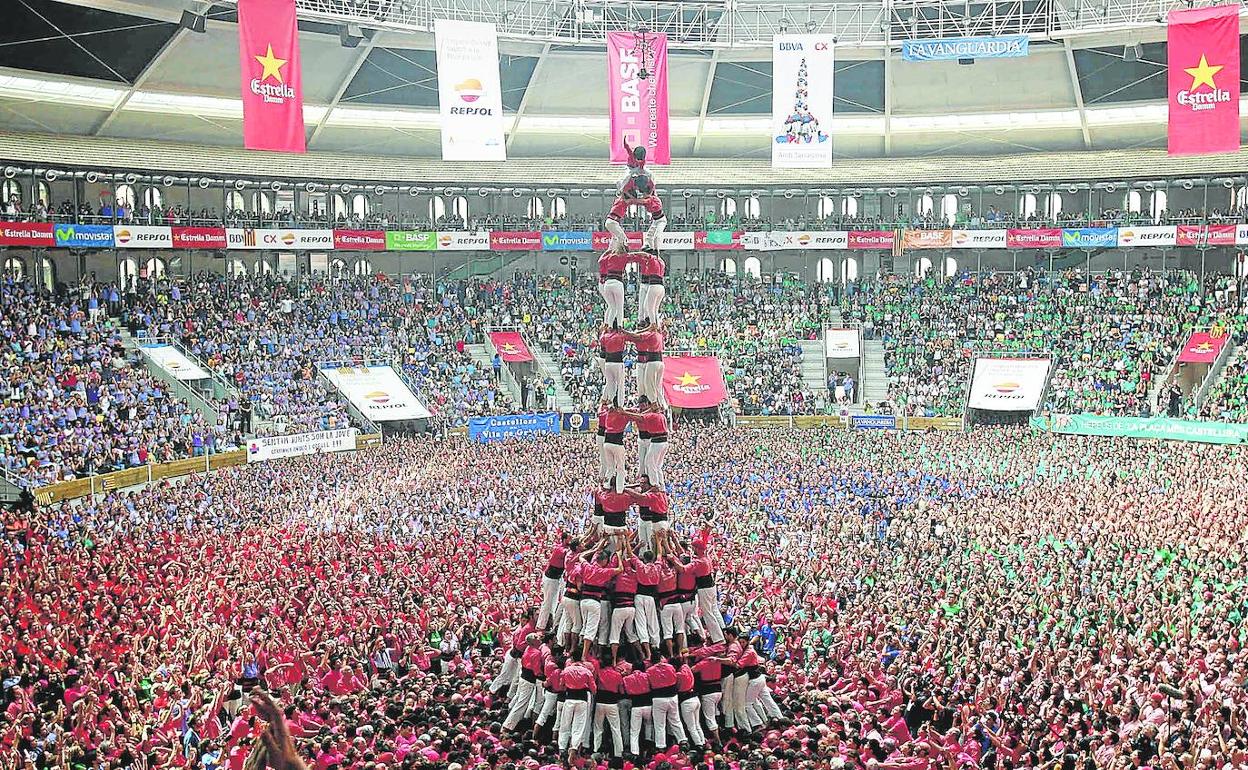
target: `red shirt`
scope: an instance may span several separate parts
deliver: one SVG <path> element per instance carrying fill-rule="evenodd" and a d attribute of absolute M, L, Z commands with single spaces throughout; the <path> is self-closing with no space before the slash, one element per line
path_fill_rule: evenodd
<path fill-rule="evenodd" d="M 649 433 L 653 435 L 668 433 L 666 416 L 661 412 L 655 412 L 647 412 L 634 419 L 638 426 L 639 430 Z"/>
<path fill-rule="evenodd" d="M 740 668 L 755 666 L 760 664 L 761 660 L 755 651 L 752 645 L 744 645 L 744 648 L 737 659 L 736 665 Z"/>
<path fill-rule="evenodd" d="M 594 674 L 590 668 L 581 662 L 571 662 L 563 669 L 562 676 L 563 687 L 568 691 L 584 691 L 597 692 L 597 683 Z"/>
<path fill-rule="evenodd" d="M 618 433 L 623 433 L 629 422 L 629 419 L 621 410 L 609 409 L 601 420 L 601 424 L 604 426 L 605 433 L 611 434 Z"/>
<path fill-rule="evenodd" d="M 636 493 L 626 493 L 631 495 L 631 499 L 639 505 L 649 509 L 653 514 L 660 515 L 665 515 L 669 512 L 668 501 L 666 493 L 661 490 L 655 489 L 644 492 Z"/>
<path fill-rule="evenodd" d="M 661 277 L 665 275 L 665 264 L 662 258 L 650 254 L 646 254 L 644 259 L 640 260 L 638 266 L 641 274 L 647 276 L 654 276 Z"/>
<path fill-rule="evenodd" d="M 542 672 L 545 661 L 545 657 L 540 647 L 527 647 L 524 652 L 521 659 L 521 664 L 523 669 L 535 675 Z"/>
<path fill-rule="evenodd" d="M 659 594 L 674 593 L 676 589 L 676 574 L 675 570 L 665 567 L 660 567 Z"/>
<path fill-rule="evenodd" d="M 681 565 L 676 569 L 677 575 L 677 589 L 683 592 L 692 592 L 696 587 L 696 576 L 691 565 Z"/>
<path fill-rule="evenodd" d="M 613 252 L 609 252 L 600 257 L 599 262 L 599 268 L 600 276 L 606 276 L 610 274 L 618 275 L 624 273 L 627 265 L 631 262 L 635 261 L 631 256 Z"/>
<path fill-rule="evenodd" d="M 684 693 L 691 692 L 694 688 L 694 676 L 691 668 L 686 663 L 676 670 L 677 687 L 679 692 Z"/>
<path fill-rule="evenodd" d="M 662 352 L 664 349 L 664 337 L 662 333 L 656 330 L 650 330 L 634 336 L 634 343 L 638 351 L 651 352 Z"/>
<path fill-rule="evenodd" d="M 582 568 L 581 580 L 583 586 L 601 589 L 605 588 L 616 574 L 615 569 L 603 567 L 593 564 L 587 564 Z"/>
<path fill-rule="evenodd" d="M 674 687 L 677 683 L 676 672 L 672 665 L 665 661 L 653 665 L 648 668 L 646 672 L 650 685 L 653 690 L 657 690 L 670 687 Z"/>
<path fill-rule="evenodd" d="M 623 678 L 623 683 L 625 692 L 630 695 L 644 695 L 650 692 L 651 688 L 650 682 L 647 672 L 638 670 L 631 673 Z"/>
<path fill-rule="evenodd" d="M 600 670 L 597 675 L 597 691 L 616 693 L 622 693 L 624 690 L 624 678 L 618 671 L 611 667 L 607 667 Z"/>
<path fill-rule="evenodd" d="M 637 589 L 638 579 L 638 574 L 640 563 L 636 557 L 630 557 L 624 564 L 624 571 L 616 575 L 615 582 L 614 591 L 619 594 L 635 594 Z"/>
<path fill-rule="evenodd" d="M 654 587 L 658 585 L 660 581 L 660 567 L 657 563 L 653 564 L 640 563 L 636 568 L 637 584 Z"/>
<path fill-rule="evenodd" d="M 602 349 L 605 353 L 622 353 L 628 343 L 628 337 L 623 333 L 615 330 L 611 330 L 601 334 L 599 342 Z"/>
<path fill-rule="evenodd" d="M 629 508 L 634 502 L 634 497 L 627 492 L 617 493 L 613 488 L 604 490 L 598 489 L 594 491 L 595 498 L 601 506 L 605 513 L 620 513 L 627 512 Z"/>
<path fill-rule="evenodd" d="M 548 568 L 564 568 L 566 564 L 567 548 L 559 544 L 552 552 L 548 560 Z"/>
<path fill-rule="evenodd" d="M 723 665 L 717 660 L 708 659 L 701 660 L 694 664 L 692 670 L 701 682 L 717 682 L 723 678 Z"/>

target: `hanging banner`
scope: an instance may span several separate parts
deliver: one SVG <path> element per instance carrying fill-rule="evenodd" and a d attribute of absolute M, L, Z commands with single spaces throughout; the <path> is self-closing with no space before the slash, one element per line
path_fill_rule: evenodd
<path fill-rule="evenodd" d="M 297 250 L 316 249 L 335 249 L 334 230 L 288 230 L 237 228 L 226 228 L 227 248 L 233 250 L 260 250 L 293 249 Z"/>
<path fill-rule="evenodd" d="M 489 250 L 491 246 L 491 234 L 486 231 L 470 232 L 450 231 L 437 233 L 437 250 L 454 251 L 470 251 Z"/>
<path fill-rule="evenodd" d="M 667 72 L 667 38 L 665 34 L 612 31 L 607 33 L 608 90 L 609 98 L 609 137 L 610 159 L 612 163 L 625 163 L 629 154 L 625 147 L 645 146 L 647 164 L 666 165 L 670 163 L 669 120 Z"/>
<path fill-rule="evenodd" d="M 140 226 L 125 225 L 113 227 L 113 240 L 116 248 L 173 248 L 172 228 L 160 226 Z"/>
<path fill-rule="evenodd" d="M 544 231 L 542 235 L 541 248 L 545 251 L 591 251 L 594 246 L 594 237 L 592 232 L 584 231 Z"/>
<path fill-rule="evenodd" d="M 742 238 L 745 234 L 741 231 L 719 230 L 711 231 L 698 231 L 694 233 L 693 247 L 697 250 L 738 250 L 743 249 Z"/>
<path fill-rule="evenodd" d="M 385 236 L 385 249 L 389 251 L 432 251 L 437 249 L 438 243 L 437 233 L 425 231 L 386 231 Z"/>
<path fill-rule="evenodd" d="M 1212 336 L 1206 332 L 1194 332 L 1190 336 L 1178 358 L 1179 363 L 1189 363 L 1210 364 L 1215 361 L 1228 340 L 1227 336 Z"/>
<path fill-rule="evenodd" d="M 713 356 L 669 356 L 664 358 L 664 368 L 662 386 L 669 404 L 681 408 L 713 408 L 727 399 L 727 392 L 719 360 Z"/>
<path fill-rule="evenodd" d="M 1169 11 L 1167 44 L 1168 62 L 1168 150 L 1171 155 L 1235 152 L 1240 147 L 1240 30 L 1238 5 L 1224 5 L 1213 7 Z"/>
<path fill-rule="evenodd" d="M 595 231 L 592 235 L 592 251 L 605 251 L 611 244 L 612 236 L 608 231 Z M 631 250 L 640 250 L 644 244 L 644 233 L 637 231 L 626 231 L 627 246 Z M 666 248 L 675 248 L 669 244 L 668 236 L 672 234 L 665 233 L 662 239 L 662 245 Z"/>
<path fill-rule="evenodd" d="M 373 251 L 383 251 L 387 249 L 387 243 L 386 232 L 380 231 L 341 230 L 334 229 L 333 234 L 333 248 L 340 250 Z"/>
<path fill-rule="evenodd" d="M 561 428 L 562 432 L 590 432 L 593 428 L 593 422 L 595 415 L 590 412 L 564 412 L 561 418 Z"/>
<path fill-rule="evenodd" d="M 144 345 L 139 349 L 155 365 L 180 381 L 210 379 L 211 375 L 172 345 Z"/>
<path fill-rule="evenodd" d="M 52 223 L 0 223 L 0 246 L 18 246 L 51 247 L 55 246 L 54 227 Z"/>
<path fill-rule="evenodd" d="M 542 233 L 538 231 L 490 231 L 489 235 L 488 248 L 494 251 L 536 251 L 542 249 Z"/>
<path fill-rule="evenodd" d="M 488 331 L 491 342 L 502 360 L 509 363 L 528 362 L 534 359 L 520 332 L 516 331 Z"/>
<path fill-rule="evenodd" d="M 1068 415 L 1059 414 L 1048 417 L 1033 417 L 1030 421 L 1031 429 L 1068 434 L 1173 440 L 1221 444 L 1238 444 L 1248 442 L 1248 424 L 1240 424 L 1206 421 L 1192 421 L 1166 417 L 1116 417 L 1085 414 Z"/>
<path fill-rule="evenodd" d="M 111 248 L 114 244 L 114 232 L 112 226 L 100 225 L 57 224 L 54 231 L 55 245 L 59 247 L 80 248 Z"/>
<path fill-rule="evenodd" d="M 911 62 L 969 59 L 1008 58 L 1026 57 L 1029 53 L 1029 39 L 1027 35 L 1009 35 L 996 37 L 970 37 L 947 39 L 926 39 L 906 40 L 902 42 L 902 60 Z"/>
<path fill-rule="evenodd" d="M 971 408 L 999 411 L 1030 411 L 1035 409 L 1041 399 L 1051 363 L 1051 359 L 978 358 L 975 362 L 968 403 Z"/>
<path fill-rule="evenodd" d="M 828 35 L 778 35 L 773 38 L 772 108 L 771 127 L 773 168 L 830 168 L 833 160 L 832 128 L 835 37 Z"/>
<path fill-rule="evenodd" d="M 506 161 L 502 98 L 496 28 L 494 24 L 443 19 L 434 20 L 442 152 L 442 160 L 447 161 Z"/>
<path fill-rule="evenodd" d="M 851 416 L 851 428 L 856 429 L 891 430 L 896 429 L 896 417 L 893 415 L 863 415 L 855 414 Z"/>
<path fill-rule="evenodd" d="M 1177 225 L 1177 246 L 1232 246 L 1236 244 L 1237 229 L 1235 225 Z"/>
<path fill-rule="evenodd" d="M 1173 246 L 1176 242 L 1176 226 L 1126 226 L 1118 229 L 1117 246 L 1127 248 L 1158 246 Z"/>
<path fill-rule="evenodd" d="M 909 250 L 915 249 L 922 250 L 927 249 L 950 248 L 952 244 L 952 231 L 947 229 L 937 230 L 907 229 L 903 231 L 902 244 L 904 249 Z"/>
<path fill-rule="evenodd" d="M 1012 249 L 1026 249 L 1039 248 L 1054 249 L 1062 247 L 1062 230 L 1057 228 L 1040 228 L 1038 229 L 1007 229 L 1006 234 L 1006 247 Z"/>
<path fill-rule="evenodd" d="M 226 228 L 202 227 L 189 227 L 175 226 L 171 228 L 172 247 L 182 249 L 227 249 L 227 244 Z"/>
<path fill-rule="evenodd" d="M 848 248 L 862 250 L 891 250 L 894 246 L 896 235 L 893 231 L 851 231 L 847 233 Z"/>
<path fill-rule="evenodd" d="M 1007 231 L 1003 229 L 991 229 L 989 230 L 954 230 L 952 234 L 952 247 L 959 249 L 1001 249 L 1007 247 Z"/>
<path fill-rule="evenodd" d="M 694 232 L 665 232 L 662 236 L 660 242 L 660 248 L 664 250 L 682 250 L 689 251 L 695 248 L 696 237 Z"/>
<path fill-rule="evenodd" d="M 246 149 L 300 153 L 306 152 L 301 69 L 295 0 L 239 0 L 237 7 L 244 133 L 244 145 Z"/>
<path fill-rule="evenodd" d="M 290 457 L 332 452 L 350 451 L 356 448 L 357 429 L 351 428 L 253 438 L 248 441 L 247 463 L 268 461 Z"/>
<path fill-rule="evenodd" d="M 825 332 L 826 357 L 833 359 L 847 359 L 860 358 L 859 329 L 835 328 L 827 328 Z"/>
<path fill-rule="evenodd" d="M 470 419 L 468 427 L 468 435 L 471 440 L 485 443 L 513 438 L 547 435 L 556 435 L 560 432 L 561 418 L 558 412 L 536 414 L 514 415 L 474 418 Z"/>
<path fill-rule="evenodd" d="M 1099 248 L 1112 248 L 1117 246 L 1117 228 L 1111 227 L 1103 227 L 1101 228 L 1075 228 L 1062 230 L 1062 245 L 1066 248 L 1094 249 Z"/>
<path fill-rule="evenodd" d="M 363 415 L 374 422 L 429 418 L 431 414 L 420 402 L 391 366 L 368 366 L 364 367 L 322 367 L 321 372 Z"/>

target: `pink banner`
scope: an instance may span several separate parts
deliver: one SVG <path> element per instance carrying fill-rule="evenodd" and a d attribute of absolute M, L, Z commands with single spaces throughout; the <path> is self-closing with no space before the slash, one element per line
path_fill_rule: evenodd
<path fill-rule="evenodd" d="M 1240 29 L 1238 4 L 1170 11 L 1167 41 L 1168 65 L 1168 150 L 1171 155 L 1234 152 L 1240 147 Z"/>
<path fill-rule="evenodd" d="M 594 231 L 593 236 L 592 247 L 594 251 L 605 251 L 611 244 L 612 236 L 609 232 L 603 231 Z M 636 231 L 628 231 L 626 233 L 628 248 L 631 250 L 640 250 L 644 244 L 644 240 L 643 233 Z"/>
<path fill-rule="evenodd" d="M 1192 333 L 1178 359 L 1179 363 L 1200 363 L 1209 364 L 1214 362 L 1227 340 L 1226 335 L 1214 337 L 1206 332 L 1196 332 Z"/>
<path fill-rule="evenodd" d="M 897 235 L 892 231 L 849 231 L 847 238 L 847 248 L 862 250 L 892 250 Z"/>
<path fill-rule="evenodd" d="M 624 163 L 627 159 L 626 142 L 629 147 L 643 146 L 646 150 L 646 163 L 664 165 L 670 164 L 669 121 L 667 73 L 667 39 L 665 34 L 641 33 L 616 31 L 607 33 L 608 82 L 610 130 L 609 139 L 611 163 Z"/>
<path fill-rule="evenodd" d="M 492 342 L 501 359 L 507 362 L 523 362 L 532 361 L 533 357 L 528 348 L 520 332 L 514 331 L 490 331 L 489 335 Z"/>
<path fill-rule="evenodd" d="M 1177 229 L 1176 242 L 1178 246 L 1232 246 L 1236 244 L 1236 225 L 1179 225 Z"/>
<path fill-rule="evenodd" d="M 239 57 L 241 69 L 241 90 L 244 118 L 244 145 L 247 149 L 302 153 L 306 151 L 298 33 L 295 0 L 238 0 Z"/>
<path fill-rule="evenodd" d="M 1058 228 L 1042 228 L 1038 229 L 1007 229 L 1007 249 L 1058 248 L 1062 248 L 1062 231 Z"/>

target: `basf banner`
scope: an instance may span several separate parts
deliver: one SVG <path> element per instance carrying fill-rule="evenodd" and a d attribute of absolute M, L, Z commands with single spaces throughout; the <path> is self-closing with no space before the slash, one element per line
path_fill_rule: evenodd
<path fill-rule="evenodd" d="M 612 31 L 607 33 L 608 90 L 609 106 L 609 146 L 611 163 L 624 163 L 629 152 L 624 147 L 645 147 L 647 164 L 666 165 L 670 163 L 669 119 L 667 69 L 667 37 L 663 34 Z"/>
<path fill-rule="evenodd" d="M 474 418 L 469 420 L 468 433 L 470 440 L 486 443 L 511 438 L 559 434 L 561 422 L 560 414 L 556 412 L 545 413 Z"/>
<path fill-rule="evenodd" d="M 168 373 L 176 379 L 183 381 L 210 379 L 211 375 L 188 358 L 175 347 L 171 345 L 143 345 L 140 349 L 154 364 Z"/>
<path fill-rule="evenodd" d="M 832 359 L 851 359 L 860 357 L 859 329 L 853 328 L 826 328 L 825 336 L 826 357 Z"/>
<path fill-rule="evenodd" d="M 1029 39 L 1027 35 L 1011 35 L 996 37 L 970 37 L 951 39 L 926 39 L 904 40 L 902 44 L 902 58 L 906 61 L 933 61 L 946 60 L 1026 57 L 1029 53 Z"/>
<path fill-rule="evenodd" d="M 935 230 L 907 229 L 903 231 L 902 244 L 905 250 L 943 249 L 952 247 L 952 230 L 944 229 Z"/>
<path fill-rule="evenodd" d="M 342 429 L 252 438 L 248 442 L 248 463 L 265 461 L 319 453 L 349 451 L 355 449 L 357 432 L 354 428 Z"/>
<path fill-rule="evenodd" d="M 1127 248 L 1158 246 L 1174 246 L 1176 242 L 1176 226 L 1131 226 L 1119 227 L 1117 242 L 1117 246 Z"/>
<path fill-rule="evenodd" d="M 438 246 L 438 238 L 437 233 L 425 231 L 386 231 L 385 236 L 385 248 L 389 251 L 435 251 Z"/>
<path fill-rule="evenodd" d="M 375 422 L 421 419 L 428 418 L 431 414 L 419 401 L 390 365 L 363 367 L 324 367 L 320 372 L 366 417 Z"/>
<path fill-rule="evenodd" d="M 975 364 L 968 405 L 972 408 L 999 411 L 1033 411 L 1040 402 L 1051 363 L 1051 359 L 977 358 Z"/>
<path fill-rule="evenodd" d="M 448 251 L 476 251 L 489 250 L 491 246 L 491 236 L 489 231 L 466 232 L 450 231 L 437 233 L 437 250 Z"/>
<path fill-rule="evenodd" d="M 494 24 L 443 19 L 435 19 L 435 33 L 442 148 L 442 160 L 447 161 L 502 161 L 506 159 L 496 28 Z"/>
<path fill-rule="evenodd" d="M 829 35 L 778 35 L 773 38 L 773 97 L 771 130 L 772 148 L 772 168 L 830 168 L 833 160 L 832 135 L 834 64 L 834 37 Z"/>

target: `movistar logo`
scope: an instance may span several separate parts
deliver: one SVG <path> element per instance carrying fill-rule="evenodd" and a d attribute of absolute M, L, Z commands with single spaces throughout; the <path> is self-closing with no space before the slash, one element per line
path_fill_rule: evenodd
<path fill-rule="evenodd" d="M 88 231 L 79 231 L 73 226 L 56 226 L 55 231 L 55 240 L 66 242 L 95 243 L 112 242 L 112 232 L 108 230 Z"/>
<path fill-rule="evenodd" d="M 558 245 L 561 241 L 560 237 L 556 234 L 548 234 L 543 236 L 543 240 L 545 245 Z"/>

